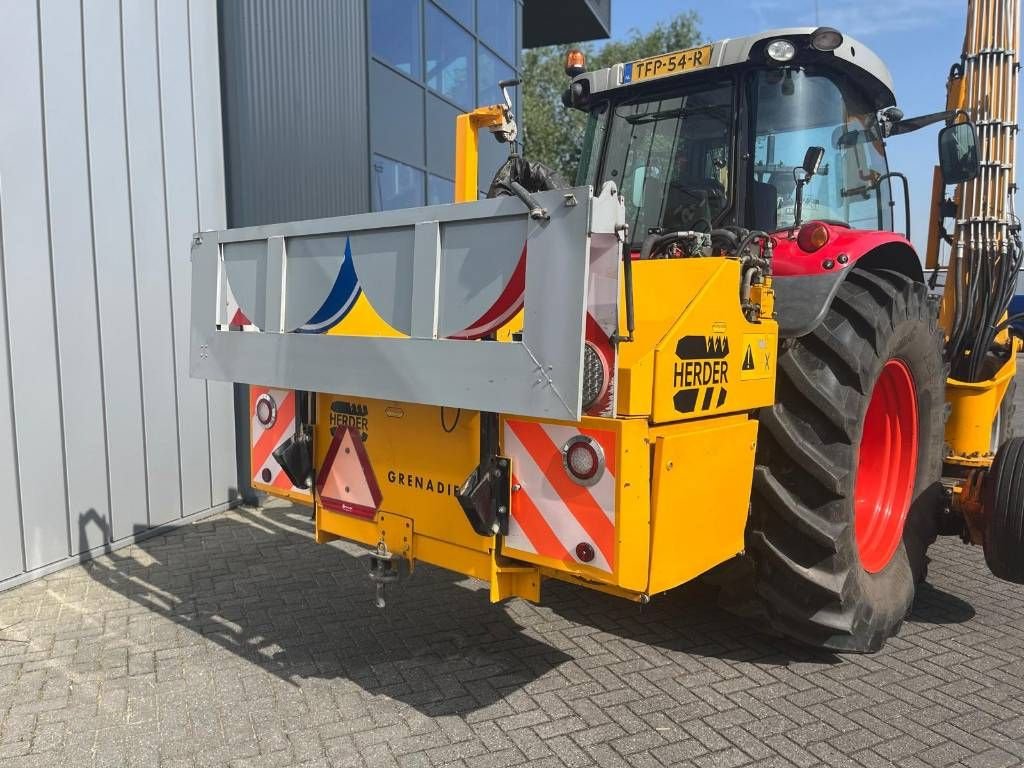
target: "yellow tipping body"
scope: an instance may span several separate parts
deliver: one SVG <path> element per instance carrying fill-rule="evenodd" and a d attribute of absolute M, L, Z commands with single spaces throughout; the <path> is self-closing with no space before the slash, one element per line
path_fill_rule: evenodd
<path fill-rule="evenodd" d="M 740 269 L 738 261 L 722 258 L 652 260 L 635 263 L 636 337 L 618 346 L 618 418 L 584 417 L 579 423 L 545 422 L 508 416 L 500 418 L 501 454 L 516 456 L 507 441 L 509 424 L 606 435 L 609 471 L 614 477 L 609 570 L 562 555 L 516 548 L 514 536 L 482 536 L 474 532 L 453 493 L 479 462 L 479 413 L 470 411 L 324 394 L 317 395 L 314 465 L 322 467 L 334 429 L 345 422 L 342 414 L 365 413 L 358 427 L 382 496 L 381 509 L 372 521 L 332 511 L 316 500 L 317 541 L 345 538 L 375 548 L 383 541 L 390 552 L 412 561 L 423 561 L 488 582 L 492 601 L 517 596 L 538 600 L 542 577 L 556 578 L 639 601 L 684 583 L 742 552 L 757 436 L 756 408 L 770 406 L 774 398 L 777 325 L 769 316 L 754 324 L 745 319 L 739 304 Z M 524 474 L 513 459 L 512 510 L 514 518 L 526 493 L 542 508 L 544 491 L 515 476 Z M 538 461 L 539 472 L 558 480 L 564 468 L 556 461 Z M 764 315 L 771 314 L 771 289 L 765 285 L 760 298 Z"/>
<path fill-rule="evenodd" d="M 538 601 L 543 577 L 554 578 L 638 601 L 685 583 L 743 551 L 757 437 L 756 409 L 773 404 L 778 344 L 770 277 L 752 289 L 751 300 L 760 310 L 756 323 L 748 320 L 740 306 L 741 267 L 735 259 L 709 258 L 639 260 L 633 263 L 635 337 L 617 345 L 616 419 L 585 416 L 577 423 L 499 417 L 499 452 L 511 460 L 509 535 L 480 535 L 473 530 L 454 493 L 480 461 L 480 414 L 473 411 L 320 393 L 315 399 L 314 468 L 321 474 L 336 429 L 352 427 L 358 433 L 381 498 L 378 511 L 368 518 L 332 510 L 314 492 L 316 541 L 342 538 L 387 551 L 412 566 L 420 560 L 488 583 L 492 602 L 516 596 Z M 477 199 L 479 131 L 502 125 L 505 113 L 496 105 L 457 118 L 455 201 Z M 572 486 L 562 462 L 564 435 L 601 436 L 607 477 L 592 489 Z M 395 335 L 361 296 L 346 320 L 346 332 L 367 335 Z M 522 311 L 496 333 L 503 340 L 522 327 Z M 590 560 L 590 541 L 601 548 L 603 557 Z"/>
<path fill-rule="evenodd" d="M 756 448 L 757 422 L 741 413 L 733 416 L 689 422 L 651 430 L 654 445 L 652 498 L 650 592 L 659 593 L 688 581 L 742 552 Z"/>
<path fill-rule="evenodd" d="M 752 325 L 741 313 L 738 297 L 740 270 L 737 260 L 722 258 L 662 259 L 637 262 L 633 265 L 636 329 L 634 342 L 619 346 L 619 371 L 618 410 L 621 415 L 647 417 L 656 424 L 750 410 L 772 404 L 774 397 L 777 324 L 769 318 Z M 695 337 L 703 338 L 706 344 L 728 346 L 725 354 L 679 357 L 679 344 L 700 346 Z M 676 401 L 682 390 L 695 391 L 692 411 L 679 411 Z"/>

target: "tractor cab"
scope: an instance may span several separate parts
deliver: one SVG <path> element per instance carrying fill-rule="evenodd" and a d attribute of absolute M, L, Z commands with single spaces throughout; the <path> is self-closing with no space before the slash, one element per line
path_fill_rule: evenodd
<path fill-rule="evenodd" d="M 588 112 L 588 119 L 577 183 L 598 187 L 613 181 L 624 197 L 633 250 L 640 251 L 643 240 L 652 232 L 704 232 L 733 227 L 772 232 L 796 229 L 803 221 L 818 221 L 837 227 L 891 232 L 894 228 L 891 184 L 884 143 L 898 117 L 890 74 L 880 59 L 862 44 L 828 28 L 778 30 L 584 73 L 577 58 L 567 72 L 576 74 L 564 98 L 568 105 Z M 816 167 L 804 167 L 810 151 Z"/>

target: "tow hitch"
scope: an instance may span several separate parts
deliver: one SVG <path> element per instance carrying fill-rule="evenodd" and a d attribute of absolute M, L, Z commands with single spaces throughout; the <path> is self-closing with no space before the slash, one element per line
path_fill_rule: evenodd
<path fill-rule="evenodd" d="M 370 564 L 369 577 L 375 584 L 375 601 L 376 607 L 382 609 L 386 607 L 386 586 L 398 580 L 399 572 L 396 564 L 397 556 L 388 549 L 386 543 L 382 540 L 378 545 L 377 549 L 370 553 Z"/>

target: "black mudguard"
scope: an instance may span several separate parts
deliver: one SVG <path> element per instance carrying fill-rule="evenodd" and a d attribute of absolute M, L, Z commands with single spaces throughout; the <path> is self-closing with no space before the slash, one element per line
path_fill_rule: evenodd
<path fill-rule="evenodd" d="M 775 294 L 775 305 L 780 337 L 791 338 L 803 336 L 812 331 L 824 318 L 848 270 L 843 271 L 815 275 L 779 276 L 773 278 L 773 286 Z"/>
<path fill-rule="evenodd" d="M 819 274 L 776 276 L 772 278 L 775 295 L 775 308 L 781 338 L 797 338 L 810 333 L 822 322 L 840 286 L 853 269 L 881 269 L 894 270 L 902 273 L 915 282 L 923 282 L 924 277 L 920 262 L 914 252 L 897 244 L 886 244 L 871 250 L 840 269 Z"/>

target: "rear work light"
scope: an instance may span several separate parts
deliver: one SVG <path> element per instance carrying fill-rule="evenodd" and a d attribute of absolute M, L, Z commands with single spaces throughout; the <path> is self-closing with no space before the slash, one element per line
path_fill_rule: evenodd
<path fill-rule="evenodd" d="M 797 241 L 800 248 L 806 252 L 813 253 L 819 250 L 829 242 L 830 234 L 827 226 L 820 222 L 809 222 L 801 227 L 797 237 Z"/>
<path fill-rule="evenodd" d="M 571 479 L 580 485 L 589 486 L 596 484 L 604 473 L 605 465 L 605 458 L 603 450 L 599 443 L 589 436 L 583 435 L 577 435 L 566 441 L 562 449 L 564 468 Z"/>

